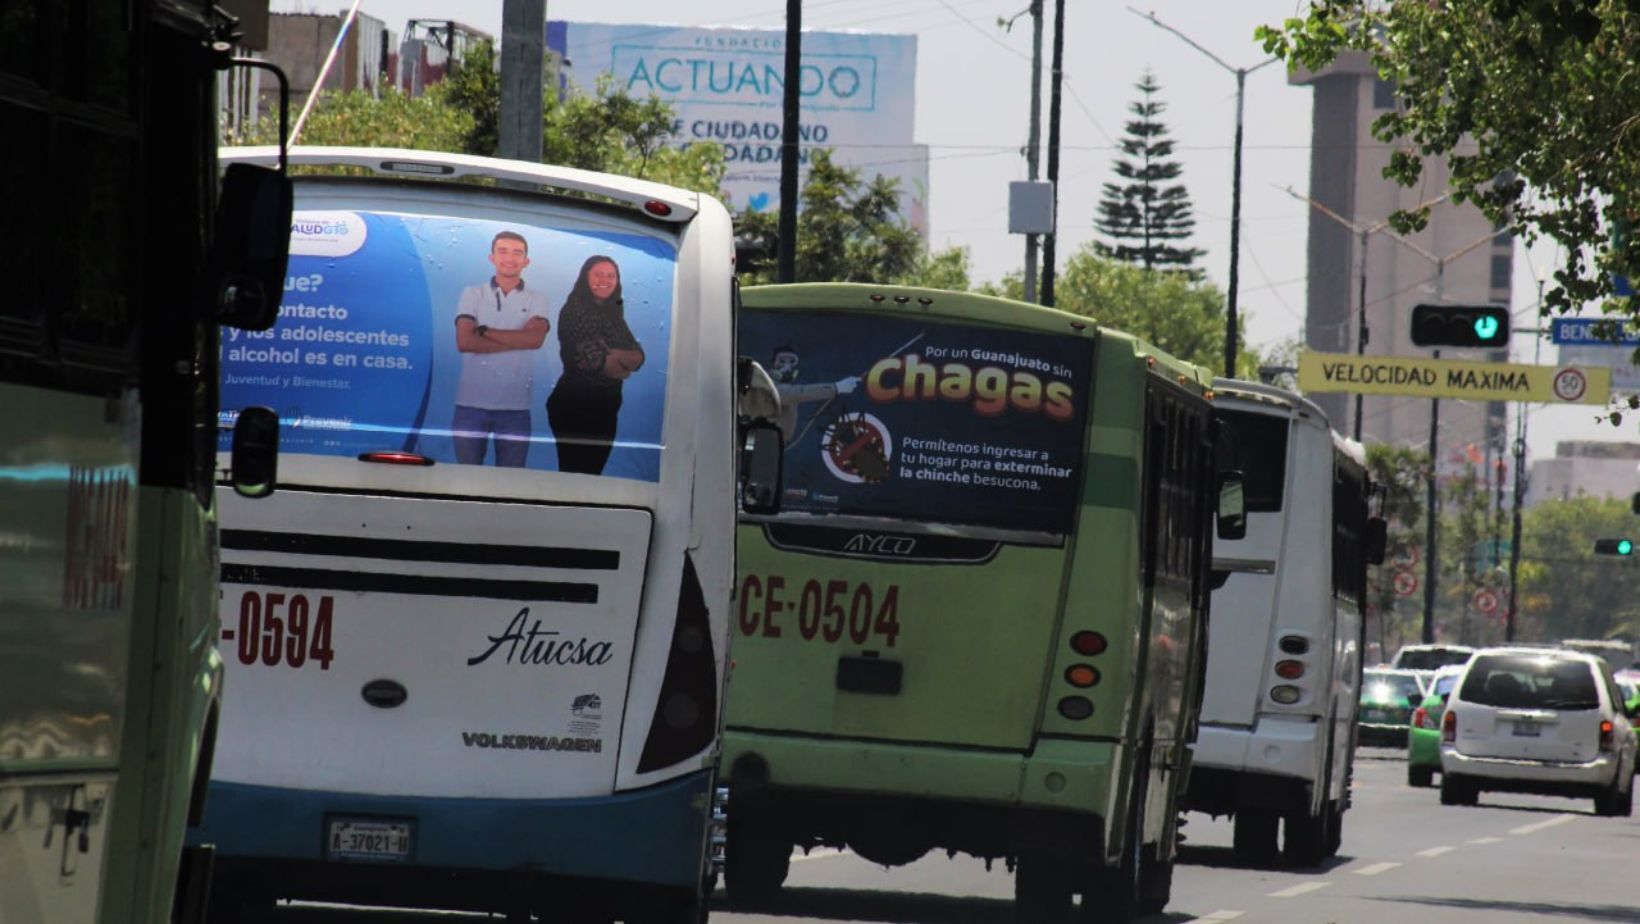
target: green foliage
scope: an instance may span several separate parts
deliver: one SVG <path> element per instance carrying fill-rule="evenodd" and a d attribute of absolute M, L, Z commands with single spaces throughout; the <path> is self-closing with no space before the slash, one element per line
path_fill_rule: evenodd
<path fill-rule="evenodd" d="M 415 99 L 388 88 L 377 98 L 364 91 L 324 94 L 299 139 L 301 144 L 407 148 L 495 156 L 498 148 L 499 82 L 491 45 L 479 42 L 445 79 Z M 656 97 L 639 100 L 604 80 L 592 94 L 573 94 L 561 101 L 550 86 L 544 93 L 542 162 L 644 179 L 719 196 L 724 168 L 722 147 L 714 143 L 669 146 L 674 110 Z M 240 143 L 273 143 L 277 135 L 277 120 L 265 119 Z"/>
<path fill-rule="evenodd" d="M 1429 459 L 1427 452 L 1414 448 L 1371 443 L 1365 449 L 1369 478 L 1384 491 L 1382 512 L 1388 523 L 1387 560 L 1382 567 L 1368 567 L 1368 608 L 1378 616 L 1377 639 L 1386 653 L 1421 636 L 1421 607 L 1403 603 L 1394 591 L 1395 559 L 1410 549 L 1421 553 L 1424 545 L 1423 522 Z M 1422 569 L 1420 565 L 1410 569 L 1421 577 Z"/>
<path fill-rule="evenodd" d="M 1640 634 L 1640 596 L 1634 592 L 1640 584 L 1640 571 L 1635 560 L 1593 555 L 1595 538 L 1637 534 L 1636 521 L 1626 500 L 1579 496 L 1568 500 L 1543 502 L 1527 510 L 1523 522 L 1523 558 L 1520 571 L 1522 631 L 1519 637 L 1529 639 L 1596 638 Z"/>
<path fill-rule="evenodd" d="M 457 152 L 462 150 L 463 139 L 472 131 L 472 119 L 466 112 L 448 105 L 439 93 L 430 92 L 420 97 L 411 97 L 388 87 L 377 97 L 364 90 L 324 93 L 311 113 L 298 140 L 302 145 L 343 145 Z M 278 143 L 278 121 L 275 115 L 266 117 L 242 133 L 230 137 L 226 143 L 248 145 Z"/>
<path fill-rule="evenodd" d="M 1105 183 L 1095 226 L 1111 242 L 1096 245 L 1101 255 L 1153 269 L 1185 269 L 1198 279 L 1201 271 L 1189 269 L 1204 250 L 1175 246 L 1170 242 L 1188 239 L 1195 225 L 1187 188 L 1181 183 L 1166 185 L 1182 175 L 1182 165 L 1170 159 L 1174 146 L 1159 118 L 1166 106 L 1154 97 L 1161 87 L 1148 70 L 1135 87 L 1143 96 L 1128 107 L 1135 118 L 1126 125 L 1121 147 L 1123 155 L 1115 159 L 1114 168 L 1122 183 Z"/>
<path fill-rule="evenodd" d="M 1640 4 L 1632 0 L 1446 0 L 1436 3 L 1365 0 L 1316 0 L 1305 15 L 1256 32 L 1264 47 L 1294 65 L 1319 70 L 1346 49 L 1369 52 L 1380 75 L 1394 85 L 1398 106 L 1374 123 L 1376 137 L 1399 148 L 1385 174 L 1408 187 L 1418 182 L 1425 159 L 1447 158 L 1455 201 L 1475 201 L 1492 219 L 1506 221 L 1532 241 L 1543 235 L 1561 244 L 1567 257 L 1545 299 L 1549 310 L 1566 311 L 1613 294 L 1607 270 L 1640 279 L 1640 241 L 1632 238 L 1613 248 L 1611 226 L 1640 211 Z M 1420 228 L 1428 213 L 1402 212 L 1395 219 L 1398 230 Z M 1632 316 L 1640 315 L 1640 300 L 1630 299 L 1611 308 Z"/>
<path fill-rule="evenodd" d="M 930 266 L 922 238 L 898 213 L 898 180 L 880 175 L 867 182 L 859 171 L 836 164 L 827 151 L 815 151 L 811 159 L 808 176 L 801 192 L 802 206 L 797 219 L 796 282 L 900 282 L 920 273 L 967 281 L 966 254 L 954 257 L 942 253 L 938 267 Z M 757 212 L 746 210 L 736 218 L 737 244 L 742 256 L 739 271 L 744 285 L 776 282 L 780 247 L 778 211 Z"/>
<path fill-rule="evenodd" d="M 1183 273 L 1154 270 L 1101 255 L 1096 243 L 1088 243 L 1073 254 L 1060 271 L 1055 290 L 1055 308 L 1094 319 L 1100 325 L 1136 336 L 1177 357 L 1217 371 L 1222 370 L 1225 330 L 1225 296 L 1211 283 L 1198 281 Z M 1022 280 L 1012 272 L 999 283 L 980 287 L 984 293 L 1022 300 Z M 1237 378 L 1256 380 L 1261 357 L 1244 346 L 1238 351 Z M 1243 316 L 1241 330 L 1245 330 L 1247 316 Z"/>

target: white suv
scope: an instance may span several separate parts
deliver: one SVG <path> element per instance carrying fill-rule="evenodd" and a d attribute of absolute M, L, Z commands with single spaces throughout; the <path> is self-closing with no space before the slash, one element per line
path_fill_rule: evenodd
<path fill-rule="evenodd" d="M 1442 720 L 1441 769 L 1441 802 L 1448 805 L 1474 805 L 1480 791 L 1504 791 L 1593 798 L 1597 815 L 1629 816 L 1632 810 L 1636 736 L 1608 665 L 1597 657 L 1572 651 L 1536 648 L 1493 648 L 1476 651 L 1451 693 Z"/>

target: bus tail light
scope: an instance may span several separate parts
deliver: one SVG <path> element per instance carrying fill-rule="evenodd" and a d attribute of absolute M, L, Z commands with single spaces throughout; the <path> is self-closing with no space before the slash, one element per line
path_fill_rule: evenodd
<path fill-rule="evenodd" d="M 1442 721 L 1442 743 L 1455 743 L 1456 737 L 1456 713 L 1450 709 L 1444 713 Z"/>
<path fill-rule="evenodd" d="M 1089 718 L 1094 713 L 1094 706 L 1087 698 L 1079 696 L 1068 696 L 1061 699 L 1058 704 L 1058 711 L 1063 717 L 1073 720 L 1083 720 Z"/>
<path fill-rule="evenodd" d="M 435 464 L 435 460 L 416 453 L 400 451 L 371 451 L 358 454 L 358 461 L 385 464 L 420 466 L 431 466 Z"/>
<path fill-rule="evenodd" d="M 700 753 L 711 745 L 717 726 L 717 701 L 719 684 L 708 613 L 703 591 L 691 557 L 686 553 L 671 646 L 654 715 L 636 769 L 641 773 L 675 765 Z"/>
<path fill-rule="evenodd" d="M 1101 680 L 1099 671 L 1091 665 L 1078 664 L 1072 666 L 1066 670 L 1065 677 L 1066 681 L 1073 686 L 1081 688 L 1093 687 Z"/>
<path fill-rule="evenodd" d="M 1279 685 L 1271 689 L 1270 694 L 1271 699 L 1279 704 L 1286 705 L 1296 704 L 1300 699 L 1302 694 L 1298 687 L 1290 685 Z"/>
<path fill-rule="evenodd" d="M 1609 720 L 1602 720 L 1600 724 L 1599 745 L 1599 749 L 1604 752 L 1609 752 L 1615 750 L 1615 745 L 1614 724 Z"/>
<path fill-rule="evenodd" d="M 1284 680 L 1296 680 L 1302 678 L 1305 673 L 1305 666 L 1302 662 L 1291 659 L 1279 661 L 1275 666 L 1275 673 Z"/>
<path fill-rule="evenodd" d="M 1096 656 L 1107 650 L 1108 644 L 1107 640 L 1101 633 L 1090 630 L 1085 630 L 1074 633 L 1069 644 L 1076 653 L 1086 657 Z"/>

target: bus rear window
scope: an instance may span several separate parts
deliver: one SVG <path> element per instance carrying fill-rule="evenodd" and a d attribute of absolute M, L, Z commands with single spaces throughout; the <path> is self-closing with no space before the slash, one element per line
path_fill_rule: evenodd
<path fill-rule="evenodd" d="M 1086 415 L 1090 398 L 1091 340 L 911 318 L 841 313 L 744 310 L 739 325 L 740 352 L 760 360 L 775 378 L 782 402 L 780 425 L 786 437 L 783 511 L 799 515 L 876 517 L 1058 535 L 1070 532 L 1078 502 Z"/>
<path fill-rule="evenodd" d="M 1286 417 L 1232 410 L 1221 408 L 1216 412 L 1221 426 L 1218 447 L 1219 470 L 1238 470 L 1243 473 L 1246 509 L 1251 512 L 1276 512 L 1282 510 L 1290 422 Z"/>
<path fill-rule="evenodd" d="M 602 227 L 589 229 L 569 215 L 555 221 L 551 213 L 419 214 L 397 211 L 301 209 L 293 219 L 290 262 L 278 324 L 267 332 L 226 330 L 222 347 L 222 423 L 231 424 L 239 408 L 264 404 L 280 413 L 281 453 L 379 458 L 381 453 L 412 453 L 441 464 L 486 465 L 658 481 L 677 252 L 669 240 Z"/>

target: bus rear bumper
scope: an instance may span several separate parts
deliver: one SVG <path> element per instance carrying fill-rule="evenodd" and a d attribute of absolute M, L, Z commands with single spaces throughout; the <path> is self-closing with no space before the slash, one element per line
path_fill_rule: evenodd
<path fill-rule="evenodd" d="M 924 849 L 950 849 L 981 856 L 1016 856 L 1023 851 L 1077 849 L 1097 851 L 1104 840 L 1104 819 L 1110 816 L 1111 778 L 1120 767 L 1120 745 L 1110 742 L 1040 738 L 1031 754 L 841 739 L 817 739 L 731 730 L 725 739 L 724 769 L 730 786 L 729 816 L 752 811 L 765 823 L 780 827 L 798 846 L 846 845 L 867 858 L 893 865 L 898 852 L 913 858 Z M 891 849 L 882 843 L 886 837 L 898 842 Z"/>
<path fill-rule="evenodd" d="M 215 844 L 219 872 L 253 876 L 266 887 L 276 885 L 282 897 L 324 897 L 345 901 L 349 882 L 368 887 L 373 903 L 382 903 L 382 888 L 435 886 L 440 882 L 482 890 L 499 882 L 514 885 L 520 880 L 566 883 L 643 884 L 693 890 L 703 881 L 713 774 L 703 771 L 640 790 L 593 798 L 538 800 L 392 797 L 299 790 L 222 782 L 211 783 L 206 823 L 190 833 L 190 842 Z M 405 862 L 345 862 L 326 858 L 326 830 L 331 818 L 410 820 L 412 827 L 411 857 Z M 450 907 L 474 907 L 470 901 L 454 901 Z"/>
<path fill-rule="evenodd" d="M 1202 725 L 1193 748 L 1193 763 L 1185 800 L 1188 809 L 1216 815 L 1231 814 L 1241 808 L 1265 808 L 1285 812 L 1309 810 L 1313 785 L 1319 776 L 1324 749 L 1315 741 L 1325 726 L 1310 719 L 1260 716 L 1255 727 Z"/>

